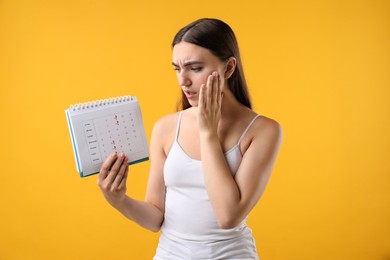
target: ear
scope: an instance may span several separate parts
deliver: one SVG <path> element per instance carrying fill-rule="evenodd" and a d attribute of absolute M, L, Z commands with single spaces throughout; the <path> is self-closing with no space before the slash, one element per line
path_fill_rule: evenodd
<path fill-rule="evenodd" d="M 226 68 L 224 76 L 225 76 L 225 79 L 229 79 L 234 72 L 236 67 L 236 58 L 232 56 L 233 57 L 229 57 L 226 64 Z"/>

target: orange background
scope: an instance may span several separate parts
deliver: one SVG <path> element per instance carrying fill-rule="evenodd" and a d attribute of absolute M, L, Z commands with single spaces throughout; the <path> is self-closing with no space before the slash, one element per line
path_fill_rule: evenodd
<path fill-rule="evenodd" d="M 76 171 L 64 110 L 71 104 L 121 95 L 136 95 L 141 104 L 148 140 L 154 123 L 160 117 L 175 110 L 179 89 L 171 63 L 171 39 L 181 27 L 200 17 L 215 17 L 226 21 L 235 31 L 240 45 L 245 71 L 256 112 L 276 119 L 283 126 L 285 137 L 269 186 L 247 222 L 253 229 L 261 260 L 347 260 L 390 259 L 390 165 L 388 161 L 390 150 L 390 49 L 390 2 L 386 0 L 326 1 L 203 1 L 90 1 L 0 0 L 0 115 L 1 119 L 0 138 L 1 175 L 0 180 L 0 259 L 152 259 L 159 235 L 143 229 L 121 216 L 105 202 L 96 184 L 96 176 L 80 179 Z M 127 194 L 143 200 L 149 166 L 148 162 L 131 167 Z"/>

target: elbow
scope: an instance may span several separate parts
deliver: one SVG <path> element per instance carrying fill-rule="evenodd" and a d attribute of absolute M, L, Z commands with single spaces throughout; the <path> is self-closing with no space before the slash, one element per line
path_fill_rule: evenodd
<path fill-rule="evenodd" d="M 162 226 L 163 220 L 153 220 L 155 221 L 145 222 L 140 224 L 142 227 L 146 229 L 155 233 L 159 232 L 160 231 Z"/>
<path fill-rule="evenodd" d="M 156 233 L 160 231 L 161 227 L 152 227 L 150 228 L 149 229 L 149 230 L 155 233 Z"/>
<path fill-rule="evenodd" d="M 218 226 L 222 229 L 231 229 L 237 227 L 241 222 L 241 220 L 237 218 L 231 216 L 229 217 L 219 218 L 218 221 Z"/>
<path fill-rule="evenodd" d="M 159 232 L 161 230 L 161 226 L 163 225 L 159 224 L 161 225 L 154 225 L 142 226 L 145 228 L 148 230 L 149 230 L 155 233 Z"/>
<path fill-rule="evenodd" d="M 246 217 L 248 213 L 243 206 L 239 205 L 235 205 L 234 207 L 218 208 L 221 210 L 216 210 L 215 213 L 216 218 L 218 225 L 221 229 L 231 229 L 236 227 L 239 226 Z"/>
<path fill-rule="evenodd" d="M 231 229 L 237 226 L 238 225 L 228 222 L 224 223 L 219 223 L 219 227 L 222 229 Z"/>

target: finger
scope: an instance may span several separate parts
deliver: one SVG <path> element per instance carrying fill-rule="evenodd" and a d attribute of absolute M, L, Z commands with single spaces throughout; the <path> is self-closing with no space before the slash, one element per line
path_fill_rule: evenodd
<path fill-rule="evenodd" d="M 205 108 L 205 104 L 206 96 L 205 98 L 206 93 L 205 84 L 202 84 L 200 88 L 199 103 L 198 105 L 200 109 Z"/>
<path fill-rule="evenodd" d="M 215 73 L 217 90 L 216 93 L 216 104 L 219 109 L 221 107 L 222 93 L 221 79 L 219 75 L 217 74 L 219 73 Z"/>
<path fill-rule="evenodd" d="M 223 94 L 221 91 L 218 96 L 218 103 L 217 104 L 219 108 L 221 108 L 223 96 Z"/>
<path fill-rule="evenodd" d="M 217 72 L 213 72 L 213 102 L 216 107 L 218 105 L 219 97 L 220 88 L 219 84 L 219 80 Z"/>
<path fill-rule="evenodd" d="M 108 156 L 102 165 L 100 171 L 98 179 L 98 181 L 103 181 L 107 176 L 111 168 L 117 157 L 117 155 L 116 153 L 112 153 L 112 154 Z"/>
<path fill-rule="evenodd" d="M 126 167 L 124 175 L 118 187 L 118 190 L 121 190 L 125 188 L 126 186 L 127 176 L 128 178 L 129 167 Z"/>
<path fill-rule="evenodd" d="M 128 169 L 128 160 L 126 156 L 123 160 L 118 172 L 115 178 L 112 187 L 111 185 L 111 189 L 112 191 L 119 190 L 119 186 L 125 174 L 126 170 L 127 167 Z"/>
<path fill-rule="evenodd" d="M 125 156 L 124 155 L 122 152 L 120 155 L 118 155 L 116 160 L 112 166 L 106 179 L 107 181 L 111 183 L 113 182 L 115 178 L 118 173 L 123 161 Z"/>
<path fill-rule="evenodd" d="M 209 108 L 212 103 L 213 95 L 213 76 L 211 75 L 209 75 L 207 81 L 207 90 L 206 88 L 207 92 L 206 94 L 207 99 L 205 101 L 207 107 Z"/>

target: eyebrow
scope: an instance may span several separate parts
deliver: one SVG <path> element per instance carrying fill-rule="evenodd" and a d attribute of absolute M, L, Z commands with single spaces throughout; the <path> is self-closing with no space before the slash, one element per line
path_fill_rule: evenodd
<path fill-rule="evenodd" d="M 204 64 L 204 62 L 198 61 L 189 61 L 184 63 L 184 67 L 190 66 L 193 65 L 199 65 Z M 172 62 L 172 65 L 176 67 L 179 67 L 179 65 L 175 64 L 177 63 Z"/>

